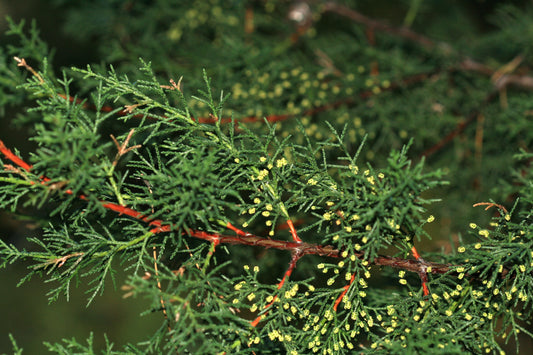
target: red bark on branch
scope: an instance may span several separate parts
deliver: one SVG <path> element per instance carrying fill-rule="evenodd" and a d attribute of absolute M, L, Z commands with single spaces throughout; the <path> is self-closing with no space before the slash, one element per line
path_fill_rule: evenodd
<path fill-rule="evenodd" d="M 227 235 L 191 229 L 182 233 L 196 238 L 215 243 L 236 244 L 291 251 L 302 256 L 308 254 L 338 258 L 342 257 L 342 251 L 331 245 L 324 245 L 295 241 L 289 241 L 272 239 L 258 236 L 242 231 L 229 223 L 225 226 L 236 233 L 236 235 Z M 386 256 L 379 256 L 371 261 L 374 265 L 391 267 L 401 269 L 412 272 L 419 273 L 424 270 L 431 270 L 430 273 L 439 274 L 444 274 L 451 270 L 452 265 L 427 262 L 421 259 L 417 260 Z M 144 222 L 153 227 L 150 231 L 155 234 L 163 232 L 169 232 L 177 229 L 172 224 L 159 219 L 154 219 L 128 207 L 114 203 L 105 201 L 100 201 L 102 207 L 115 212 Z M 8 159 L 26 171 L 30 172 L 31 166 L 13 153 L 6 147 L 2 140 L 0 140 L 0 152 Z M 366 255 L 362 252 L 357 252 L 353 254 L 358 258 L 363 259 Z M 79 195 L 78 197 L 83 200 L 87 200 L 87 195 Z M 49 179 L 45 177 L 41 177 L 41 183 L 48 181 Z M 63 191 L 68 194 L 72 194 L 71 190 Z"/>

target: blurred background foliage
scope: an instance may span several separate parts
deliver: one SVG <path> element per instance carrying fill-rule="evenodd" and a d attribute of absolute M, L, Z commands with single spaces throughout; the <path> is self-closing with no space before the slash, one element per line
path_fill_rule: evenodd
<path fill-rule="evenodd" d="M 105 0 L 92 1 L 70 0 L 27 1 L 0 1 L 0 14 L 11 16 L 15 22 L 34 18 L 42 37 L 54 54 L 51 62 L 58 78 L 62 68 L 91 64 L 105 68 L 111 63 L 119 73 L 127 73 L 134 81 L 140 58 L 150 61 L 162 84 L 182 78 L 183 90 L 192 93 L 200 86 L 204 67 L 213 79 L 213 88 L 231 94 L 223 116 L 246 121 L 252 129 L 261 130 L 264 124 L 262 117 L 277 123 L 279 134 L 284 137 L 295 134 L 298 119 L 303 123 L 309 136 L 318 139 L 328 138 L 327 121 L 340 130 L 347 125 L 346 145 L 355 150 L 364 136 L 368 135 L 364 158 L 375 166 L 383 166 L 390 150 L 400 148 L 414 138 L 409 154 L 416 162 L 425 155 L 429 169 L 444 168 L 447 173 L 448 186 L 432 192 L 430 197 L 444 199 L 430 208 L 437 220 L 428 231 L 434 241 L 416 247 L 422 251 L 450 250 L 461 238 L 469 223 L 487 224 L 492 213 L 471 206 L 475 203 L 492 200 L 511 208 L 517 196 L 516 174 L 530 163 L 512 159 L 521 150 L 530 151 L 533 138 L 531 84 L 504 85 L 500 79 L 506 75 L 529 77 L 533 60 L 533 7 L 530 1 L 453 1 L 429 0 L 324 2 L 320 1 L 228 1 L 206 0 L 193 2 Z M 117 290 L 112 287 L 86 311 L 82 287 L 67 304 L 62 300 L 46 307 L 46 288 L 37 279 L 19 288 L 14 287 L 25 271 L 19 264 L 0 273 L 4 290 L 0 302 L 5 321 L 0 323 L 0 352 L 7 352 L 11 347 L 6 333 L 11 332 L 28 353 L 39 353 L 44 340 L 55 341 L 65 336 L 83 339 L 94 329 L 96 343 L 104 343 L 103 332 L 118 344 L 139 339 L 160 321 L 160 314 L 137 317 L 143 310 L 143 300 L 122 300 L 119 286 L 125 275 L 118 275 Z M 35 113 L 22 112 L 19 105 L 6 105 L 1 108 L 0 126 L 1 137 L 8 146 L 15 147 L 26 157 L 34 147 L 26 139 L 31 129 L 31 122 L 39 119 Z M 39 227 L 3 212 L 0 216 L 0 236 L 15 245 L 24 245 L 25 237 L 39 235 Z M 70 89 L 81 99 L 96 83 L 79 81 Z M 208 119 L 207 108 L 196 102 L 192 103 L 195 117 Z M 1 36 L 2 48 L 17 41 L 14 37 Z M 0 29 L 7 30 L 7 21 L 1 16 Z M 13 125 L 13 116 L 26 117 Z M 36 68 L 43 64 L 27 58 Z M 368 17 L 356 17 L 351 10 Z M 19 104 L 29 99 L 21 96 Z M 116 102 L 117 106 L 132 103 Z"/>

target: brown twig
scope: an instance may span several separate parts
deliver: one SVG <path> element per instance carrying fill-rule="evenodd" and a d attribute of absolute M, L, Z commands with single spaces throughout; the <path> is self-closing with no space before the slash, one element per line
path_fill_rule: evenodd
<path fill-rule="evenodd" d="M 349 19 L 363 25 L 372 30 L 376 30 L 414 42 L 428 49 L 441 48 L 445 53 L 452 54 L 459 54 L 450 44 L 443 42 L 437 42 L 406 27 L 397 27 L 378 20 L 372 19 L 346 6 L 331 1 L 324 4 L 323 9 L 324 12 L 331 12 Z M 521 87 L 529 90 L 533 89 L 533 77 L 524 75 L 510 75 L 519 65 L 524 59 L 523 55 L 519 55 L 511 61 L 500 68 L 495 70 L 466 56 L 462 56 L 462 62 L 457 66 L 461 69 L 474 71 L 491 76 L 491 80 L 497 90 L 501 90 L 509 85 Z"/>
<path fill-rule="evenodd" d="M 479 115 L 479 111 L 477 110 L 470 114 L 466 120 L 458 123 L 454 130 L 448 134 L 438 142 L 431 147 L 425 150 L 421 155 L 422 156 L 427 157 L 435 153 L 440 150 L 457 136 L 463 132 L 469 125 L 477 119 Z M 497 92 L 492 92 L 486 96 L 481 107 L 492 101 L 497 96 Z"/>
<path fill-rule="evenodd" d="M 272 123 L 285 120 L 296 117 L 305 116 L 312 116 L 325 111 L 333 109 L 343 105 L 349 105 L 355 102 L 354 97 L 349 97 L 332 103 L 328 103 L 314 108 L 309 109 L 299 114 L 275 114 L 264 117 L 267 121 Z M 411 76 L 397 82 L 393 83 L 388 87 L 380 91 L 388 91 L 414 84 L 422 81 L 429 77 L 431 73 L 423 73 Z M 81 105 L 85 109 L 95 110 L 101 112 L 112 112 L 117 109 L 109 106 L 103 106 L 98 108 L 93 105 L 88 104 L 81 99 L 58 93 L 57 95 L 68 101 Z M 199 123 L 215 123 L 219 119 L 221 124 L 233 122 L 232 118 L 201 117 L 196 120 Z M 143 105 L 141 102 L 137 104 L 126 105 L 124 109 L 116 111 L 116 115 L 123 116 L 131 115 L 136 108 Z M 22 59 L 14 57 L 19 63 L 18 65 L 26 68 L 42 82 L 44 82 L 43 78 L 30 66 Z M 237 122 L 250 123 L 255 122 L 262 122 L 264 118 L 255 116 L 248 116 L 234 121 Z M 161 85 L 162 88 L 181 91 L 182 84 L 181 83 L 181 76 L 176 84 L 174 80 L 170 79 L 171 86 Z M 372 90 L 365 90 L 356 95 L 363 100 L 376 95 Z M 145 115 L 132 115 L 132 117 L 141 118 Z M 117 143 L 114 137 L 112 137 L 118 147 L 121 147 Z"/>
<path fill-rule="evenodd" d="M 7 148 L 2 140 L 0 140 L 0 152 L 8 159 L 24 170 L 28 171 L 33 167 L 29 164 L 28 164 L 21 159 Z M 14 167 L 10 166 L 14 169 L 16 169 Z"/>
<path fill-rule="evenodd" d="M 112 164 L 114 168 L 115 167 L 121 157 L 130 151 L 141 147 L 141 145 L 136 145 L 129 147 L 128 146 L 130 140 L 133 135 L 135 129 L 131 129 L 128 135 L 122 144 L 119 144 L 116 138 L 112 134 L 110 135 L 115 144 L 117 148 L 117 153 L 114 160 Z"/>
<path fill-rule="evenodd" d="M 437 42 L 406 27 L 397 27 L 378 20 L 372 19 L 346 6 L 331 1 L 324 4 L 323 9 L 324 12 L 330 12 L 348 18 L 353 21 L 361 24 L 372 30 L 376 30 L 414 42 L 428 49 L 441 48 L 445 53 L 452 54 L 458 54 L 449 43 L 442 42 Z M 533 77 L 524 75 L 511 75 L 510 72 L 514 71 L 523 60 L 524 56 L 520 55 L 500 68 L 495 70 L 466 56 L 462 56 L 462 61 L 458 67 L 463 70 L 469 70 L 478 72 L 490 76 L 495 88 L 500 91 L 510 85 L 533 90 Z"/>
<path fill-rule="evenodd" d="M 309 254 L 323 256 L 333 257 L 337 258 L 341 257 L 341 251 L 330 245 L 322 245 L 297 241 L 292 241 L 278 240 L 257 236 L 240 230 L 228 223 L 227 228 L 235 231 L 237 235 L 226 235 L 218 233 L 212 233 L 191 229 L 181 233 L 216 244 L 222 243 L 227 244 L 237 244 L 262 247 L 267 249 L 271 248 L 281 250 L 288 250 L 301 256 Z M 451 265 L 426 262 L 427 261 L 404 259 L 395 257 L 383 256 L 378 256 L 373 261 L 374 264 L 380 266 L 388 266 L 418 273 L 423 268 L 431 268 L 431 273 L 440 274 L 449 272 Z M 153 227 L 150 231 L 155 234 L 175 230 L 174 226 L 159 219 L 154 219 L 130 208 L 106 201 L 100 201 L 102 207 L 144 222 Z M 5 147 L 4 143 L 0 139 L 0 152 L 10 160 L 20 167 L 27 171 L 31 170 L 31 166 L 15 155 Z M 365 258 L 365 253 L 354 253 L 357 258 Z M 87 200 L 87 196 L 83 195 L 77 197 L 83 200 Z M 68 194 L 72 194 L 71 190 L 63 191 Z"/>
<path fill-rule="evenodd" d="M 472 59 L 467 57 L 459 64 L 458 68 L 462 70 L 478 72 L 479 73 L 490 77 L 493 84 L 496 90 L 500 91 L 510 86 L 514 86 L 530 90 L 533 90 L 533 77 L 525 75 L 509 74 L 515 70 L 522 61 L 524 59 L 520 54 L 508 63 L 497 69 L 493 69 L 483 64 L 477 62 Z"/>
<path fill-rule="evenodd" d="M 44 80 L 40 74 L 35 71 L 32 67 L 27 64 L 24 58 L 20 58 L 15 56 L 14 59 L 18 64 L 17 65 L 17 66 L 26 68 L 29 71 L 38 79 L 41 84 L 44 83 Z"/>
<path fill-rule="evenodd" d="M 338 306 L 351 286 L 355 279 L 355 273 L 353 273 L 349 282 L 348 285 L 347 285 L 343 287 L 343 291 L 339 297 L 337 299 L 334 304 L 333 309 L 335 311 L 337 311 Z"/>
<path fill-rule="evenodd" d="M 85 253 L 81 252 L 77 252 L 75 253 L 69 254 L 62 257 L 51 259 L 41 264 L 36 265 L 32 268 L 36 269 L 49 266 L 49 265 L 53 265 L 59 268 L 63 266 L 67 260 L 74 257 L 78 257 L 76 264 L 79 263 L 85 254 Z"/>
<path fill-rule="evenodd" d="M 346 17 L 353 21 L 363 25 L 370 29 L 388 33 L 417 43 L 429 49 L 437 47 L 444 49 L 447 52 L 454 52 L 453 48 L 448 44 L 441 42 L 436 42 L 427 37 L 417 33 L 406 27 L 395 27 L 384 22 L 372 19 L 348 7 L 329 0 L 323 6 L 323 11 L 334 13 L 341 16 Z"/>
<path fill-rule="evenodd" d="M 290 260 L 289 266 L 284 275 L 281 281 L 278 283 L 277 288 L 279 290 L 281 289 L 286 281 L 290 276 L 295 268 L 297 262 L 303 255 L 298 249 L 292 252 L 291 262 Z M 266 315 L 268 312 L 268 310 L 277 299 L 277 295 L 275 295 L 270 303 L 265 306 L 263 312 L 256 319 L 251 322 L 252 327 L 256 327 L 259 323 Z"/>
<path fill-rule="evenodd" d="M 473 207 L 484 206 L 488 206 L 484 209 L 486 210 L 490 209 L 492 207 L 496 207 L 500 209 L 506 213 L 507 214 L 508 212 L 506 208 L 503 205 L 490 202 L 480 202 L 475 204 L 474 203 Z"/>
<path fill-rule="evenodd" d="M 165 85 L 160 85 L 160 87 L 165 89 L 174 90 L 181 92 L 182 92 L 182 83 L 183 76 L 181 76 L 178 81 L 178 83 L 177 83 L 172 79 L 169 80 L 171 86 Z"/>

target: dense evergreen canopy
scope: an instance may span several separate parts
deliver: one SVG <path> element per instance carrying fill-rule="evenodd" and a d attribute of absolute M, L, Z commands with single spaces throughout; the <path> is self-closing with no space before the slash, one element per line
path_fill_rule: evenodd
<path fill-rule="evenodd" d="M 527 332 L 533 294 L 532 157 L 533 8 L 501 5 L 487 15 L 470 16 L 468 7 L 418 1 L 390 4 L 391 18 L 364 15 L 376 10 L 365 2 L 271 1 L 133 1 L 54 1 L 68 16 L 63 28 L 75 42 L 93 43 L 99 60 L 81 67 L 57 68 L 52 51 L 39 37 L 38 26 L 9 20 L 14 43 L 0 50 L 0 104 L 25 108 L 13 121 L 28 128 L 35 150 L 24 157 L 0 135 L 0 158 L 5 169 L 0 173 L 0 208 L 21 217 L 26 212 L 43 229 L 42 237 L 31 238 L 32 246 L 26 249 L 3 241 L 0 246 L 1 265 L 24 261 L 31 263 L 27 278 L 37 274 L 48 282 L 50 301 L 66 297 L 80 279 L 87 287 L 89 304 L 104 291 L 105 282 L 119 269 L 128 273 L 127 296 L 147 297 L 150 311 L 161 313 L 161 328 L 143 342 L 115 350 L 109 342 L 103 353 L 132 353 L 259 354 L 418 353 L 498 353 L 518 347 L 517 334 Z M 67 337 L 63 342 L 46 344 L 50 350 L 63 354 L 93 351 L 93 337 L 84 342 Z"/>

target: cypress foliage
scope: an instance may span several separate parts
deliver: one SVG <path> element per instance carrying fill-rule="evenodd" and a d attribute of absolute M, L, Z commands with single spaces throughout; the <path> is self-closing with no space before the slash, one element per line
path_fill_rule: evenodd
<path fill-rule="evenodd" d="M 50 282 L 49 300 L 67 297 L 78 279 L 88 285 L 88 304 L 104 291 L 104 283 L 119 269 L 128 273 L 127 294 L 150 299 L 149 310 L 161 313 L 161 327 L 143 342 L 115 350 L 109 341 L 103 353 L 287 354 L 390 353 L 504 353 L 504 349 L 518 350 L 518 333 L 532 335 L 528 330 L 533 292 L 533 191 L 530 149 L 533 137 L 530 64 L 533 39 L 531 10 L 502 5 L 493 15 L 499 28 L 483 35 L 476 32 L 463 10 L 414 1 L 406 8 L 403 26 L 365 16 L 353 2 L 207 1 L 179 4 L 163 0 L 152 3 L 123 1 L 92 3 L 82 1 L 56 2 L 70 12 L 65 27 L 77 41 L 96 38 L 101 62 L 81 68 L 54 68 L 51 50 L 39 38 L 37 27 L 11 21 L 8 33 L 20 42 L 0 51 L 0 103 L 27 108 L 15 121 L 30 128 L 36 149 L 26 157 L 0 140 L 0 208 L 18 215 L 27 210 L 44 231 L 29 250 L 1 241 L 1 266 L 23 261 L 32 264 L 24 281 L 36 275 Z M 48 350 L 62 354 L 95 352 L 92 335 L 85 341 L 66 339 L 60 343 L 46 343 Z M 471 36 L 463 41 L 449 24 L 451 17 Z M 441 251 L 431 239 L 446 240 Z M 439 10 L 444 20 L 431 18 Z"/>

